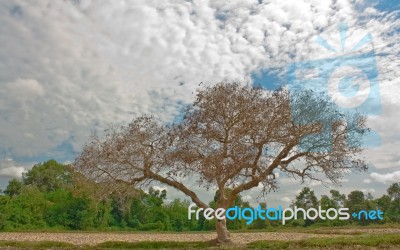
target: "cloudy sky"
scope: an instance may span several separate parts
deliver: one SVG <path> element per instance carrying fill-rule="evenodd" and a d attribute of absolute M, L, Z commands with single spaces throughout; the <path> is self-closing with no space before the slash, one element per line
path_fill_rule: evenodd
<path fill-rule="evenodd" d="M 270 90 L 288 84 L 287 67 L 291 64 L 347 56 L 359 49 L 359 53 L 374 51 L 382 112 L 369 116 L 369 126 L 381 136 L 379 145 L 365 152 L 370 168 L 368 173 L 347 175 L 338 189 L 343 192 L 359 189 L 379 197 L 390 184 L 400 180 L 400 126 L 399 122 L 400 108 L 400 7 L 399 1 L 368 0 L 233 0 L 229 1 L 133 0 L 0 0 L 0 185 L 3 189 L 9 179 L 19 176 L 34 164 L 53 158 L 61 162 L 72 161 L 90 134 L 103 129 L 111 124 L 128 122 L 140 114 L 153 114 L 162 121 L 170 122 L 178 117 L 183 107 L 194 99 L 193 92 L 200 82 L 210 84 L 225 80 L 261 85 Z M 281 188 L 267 198 L 273 203 L 288 204 L 301 187 L 297 180 L 280 177 Z M 329 189 L 309 182 L 317 190 L 317 194 L 328 193 Z M 244 194 L 244 198 L 254 202 L 257 190 Z M 347 25 L 344 44 L 339 26 Z M 172 189 L 169 198 L 179 196 Z M 201 197 L 210 197 L 203 190 Z"/>

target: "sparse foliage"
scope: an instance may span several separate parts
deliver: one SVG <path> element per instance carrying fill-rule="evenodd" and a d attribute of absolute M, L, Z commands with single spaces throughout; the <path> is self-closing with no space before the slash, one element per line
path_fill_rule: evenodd
<path fill-rule="evenodd" d="M 308 179 L 338 183 L 343 174 L 350 170 L 366 170 L 366 165 L 358 154 L 361 150 L 361 139 L 366 130 L 364 117 L 358 114 L 343 114 L 327 98 L 309 91 L 305 92 L 291 93 L 283 89 L 273 92 L 234 83 L 220 83 L 215 85 L 198 90 L 194 104 L 188 107 L 182 121 L 171 126 L 160 124 L 154 118 L 145 116 L 136 119 L 127 126 L 109 129 L 103 138 L 94 136 L 83 149 L 81 154 L 74 163 L 74 169 L 97 182 L 112 183 L 123 182 L 138 186 L 155 181 L 174 187 L 190 197 L 192 201 L 202 208 L 208 207 L 184 182 L 185 177 L 197 177 L 199 185 L 207 189 L 217 189 L 221 194 L 218 199 L 217 207 L 227 208 L 234 202 L 240 192 L 261 186 L 264 193 L 277 188 L 275 172 L 280 171 L 303 181 Z M 224 221 L 218 221 L 217 227 L 218 241 L 230 241 Z M 231 189 L 230 193 L 224 192 L 227 188 Z"/>

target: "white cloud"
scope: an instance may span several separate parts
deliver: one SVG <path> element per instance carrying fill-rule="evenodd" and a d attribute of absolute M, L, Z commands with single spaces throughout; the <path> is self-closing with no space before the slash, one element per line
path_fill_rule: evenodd
<path fill-rule="evenodd" d="M 292 201 L 289 197 L 282 197 L 280 200 L 284 202 L 289 203 Z"/>
<path fill-rule="evenodd" d="M 289 177 L 283 177 L 279 179 L 279 183 L 282 185 L 287 185 L 300 184 L 300 180 Z"/>
<path fill-rule="evenodd" d="M 249 201 L 254 202 L 254 200 L 252 196 L 250 195 L 244 195 L 242 198 L 243 201 Z"/>
<path fill-rule="evenodd" d="M 190 102 L 194 98 L 191 94 L 200 82 L 211 83 L 223 80 L 250 81 L 250 73 L 258 67 L 280 65 L 315 54 L 315 48 L 308 46 L 319 28 L 336 23 L 343 10 L 348 14 L 348 20 L 355 19 L 349 8 L 350 4 L 345 2 L 336 3 L 315 1 L 311 3 L 296 1 L 285 3 L 273 1 L 269 4 L 252 1 L 235 1 L 231 3 L 174 1 L 123 1 L 119 3 L 112 1 L 80 1 L 73 4 L 68 1 L 46 1 L 5 0 L 0 3 L 1 35 L 0 40 L 3 45 L 0 49 L 1 72 L 0 83 L 5 87 L 0 94 L 1 148 L 7 148 L 14 157 L 31 157 L 45 153 L 66 141 L 71 142 L 75 150 L 79 150 L 91 131 L 104 128 L 109 124 L 130 121 L 133 116 L 148 113 L 154 114 L 162 120 L 169 121 L 178 113 L 182 105 Z M 17 6 L 19 11 L 13 11 Z"/>
<path fill-rule="evenodd" d="M 365 179 L 364 178 L 363 183 L 367 183 L 367 184 L 371 183 L 371 180 L 369 179 Z"/>
<path fill-rule="evenodd" d="M 153 189 L 157 191 L 157 190 L 160 191 L 166 190 L 168 193 L 168 187 L 153 186 L 152 187 Z"/>
<path fill-rule="evenodd" d="M 366 189 L 362 189 L 360 190 L 364 193 L 374 193 L 377 191 L 373 188 L 364 188 Z"/>
<path fill-rule="evenodd" d="M 400 145 L 398 116 L 400 87 L 399 33 L 394 31 L 400 27 L 400 21 L 371 7 L 365 9 L 363 13 L 356 13 L 351 0 L 270 1 L 259 4 L 257 0 L 213 1 L 115 1 L 3 0 L 0 4 L 0 87 L 0 152 L 15 158 L 40 156 L 55 157 L 55 148 L 65 142 L 70 142 L 77 152 L 93 130 L 100 131 L 109 124 L 129 121 L 135 116 L 145 113 L 153 114 L 164 121 L 170 121 L 193 97 L 192 93 L 200 82 L 211 83 L 222 80 L 237 80 L 251 83 L 250 74 L 257 69 L 275 67 L 285 67 L 288 63 L 339 56 L 318 45 L 315 41 L 319 34 L 341 53 L 341 41 L 337 27 L 340 22 L 348 23 L 346 49 L 351 48 L 368 32 L 372 34 L 378 67 L 383 110 L 382 114 L 369 120 L 370 126 L 382 136 L 382 147 L 366 151 L 367 159 L 379 169 L 396 169 L 400 158 L 397 151 Z M 283 187 L 296 185 L 300 182 L 290 178 L 278 178 Z M 369 44 L 364 50 L 372 48 Z M 313 182 L 312 186 L 320 185 Z"/>
<path fill-rule="evenodd" d="M 12 166 L 14 167 L 1 168 L 0 171 L 0 176 L 10 177 L 15 178 L 21 178 L 23 173 L 25 172 L 25 168 L 24 167 L 20 167 Z"/>
<path fill-rule="evenodd" d="M 7 157 L 0 160 L 0 175 L 1 177 L 5 177 L 18 178 L 18 179 L 22 178 L 22 174 L 27 171 L 25 166 L 22 166 L 16 163 L 12 158 Z"/>
<path fill-rule="evenodd" d="M 375 172 L 370 174 L 370 177 L 379 182 L 386 183 L 399 182 L 400 180 L 400 171 L 394 171 L 394 172 L 383 174 L 375 173 Z"/>

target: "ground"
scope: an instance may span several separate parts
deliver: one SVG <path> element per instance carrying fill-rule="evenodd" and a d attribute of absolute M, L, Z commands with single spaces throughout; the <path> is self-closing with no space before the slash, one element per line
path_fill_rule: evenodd
<path fill-rule="evenodd" d="M 324 247 L 324 249 L 339 249 L 400 249 L 400 228 L 379 228 L 330 228 L 299 230 L 289 230 L 273 232 L 232 232 L 231 236 L 233 243 L 232 247 L 240 248 L 255 247 L 262 248 L 269 247 L 262 242 L 278 242 L 271 245 L 273 249 L 279 249 L 284 246 L 287 249 L 298 248 L 302 248 L 310 242 L 318 247 L 306 249 L 321 249 L 320 243 L 328 240 L 337 239 L 342 243 L 328 247 Z M 59 232 L 55 233 L 51 232 L 0 232 L 0 242 L 3 247 L 9 246 L 24 247 L 24 245 L 17 245 L 21 242 L 28 243 L 28 247 L 38 243 L 48 247 L 42 248 L 53 248 L 51 243 L 47 245 L 43 242 L 65 242 L 73 245 L 58 246 L 68 248 L 74 246 L 78 248 L 93 247 L 97 249 L 102 248 L 124 248 L 115 244 L 115 242 L 132 243 L 142 242 L 185 242 L 185 244 L 191 242 L 205 242 L 211 240 L 217 236 L 212 232 L 207 233 L 199 232 L 194 233 L 190 232 L 178 233 L 162 233 L 152 232 L 148 233 L 138 232 L 131 233 L 125 232 Z M 387 242 L 381 244 L 365 245 L 360 245 L 356 242 L 349 246 L 343 244 L 349 237 L 354 239 L 362 237 L 369 239 L 373 236 L 378 239 L 386 235 L 390 235 L 391 239 Z M 187 248 L 191 249 L 193 245 L 176 245 L 176 248 Z M 156 247 L 171 248 L 160 243 Z M 280 241 L 289 243 L 283 246 Z M 138 248 L 131 244 L 129 248 Z M 257 241 L 261 244 L 252 244 Z M 146 244 L 146 249 L 150 246 Z"/>

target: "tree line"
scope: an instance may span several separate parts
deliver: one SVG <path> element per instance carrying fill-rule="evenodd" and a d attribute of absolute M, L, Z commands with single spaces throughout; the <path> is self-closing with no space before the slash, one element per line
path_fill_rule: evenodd
<path fill-rule="evenodd" d="M 151 187 L 145 191 L 122 183 L 111 186 L 93 182 L 73 170 L 70 166 L 59 163 L 54 160 L 50 160 L 40 164 L 36 164 L 33 168 L 23 175 L 22 180 L 14 179 L 10 181 L 0 197 L 0 230 L 4 231 L 45 229 L 52 230 L 132 230 L 147 231 L 151 230 L 164 231 L 192 231 L 215 230 L 215 221 L 208 221 L 202 217 L 198 220 L 187 220 L 187 209 L 190 204 L 187 200 L 176 199 L 170 202 L 166 202 L 167 190 L 156 190 Z M 346 206 L 352 211 L 357 211 L 361 209 L 379 209 L 385 212 L 384 221 L 353 220 L 343 221 L 293 220 L 287 225 L 295 227 L 322 226 L 340 226 L 348 224 L 366 225 L 372 223 L 400 223 L 400 183 L 394 183 L 387 190 L 387 194 L 377 198 L 358 190 L 353 191 L 347 196 L 336 190 L 331 190 L 329 195 L 325 195 L 317 198 L 312 190 L 306 187 L 298 194 L 291 206 L 306 208 L 321 206 L 325 209 Z M 280 226 L 280 221 L 258 220 L 249 225 L 243 220 L 227 221 L 227 228 L 231 230 L 246 229 L 265 229 Z M 247 201 L 243 201 L 240 195 L 233 201 L 233 206 L 246 207 L 251 207 Z M 209 207 L 215 207 L 220 195 L 217 190 L 213 200 L 209 203 Z M 268 204 L 262 203 L 260 204 L 264 209 Z"/>

